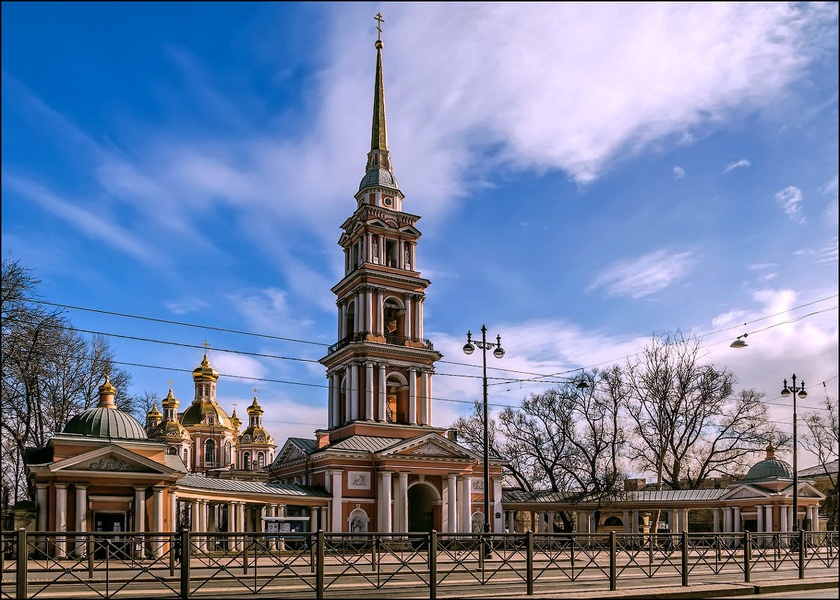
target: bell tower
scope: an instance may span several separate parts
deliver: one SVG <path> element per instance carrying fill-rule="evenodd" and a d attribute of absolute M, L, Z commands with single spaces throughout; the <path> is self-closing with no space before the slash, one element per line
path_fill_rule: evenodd
<path fill-rule="evenodd" d="M 337 304 L 337 341 L 320 361 L 326 369 L 329 382 L 329 442 L 333 443 L 357 433 L 363 424 L 365 434 L 405 438 L 431 429 L 432 407 L 432 377 L 435 362 L 443 357 L 424 336 L 423 307 L 429 280 L 422 278 L 418 269 L 418 243 L 421 233 L 415 226 L 420 217 L 403 211 L 404 196 L 394 175 L 387 139 L 382 58 L 381 17 L 377 14 L 379 36 L 375 43 L 376 59 L 371 144 L 367 157 L 366 170 L 355 197 L 357 209 L 341 226 L 343 232 L 338 242 L 344 253 L 344 277 L 332 288 Z"/>

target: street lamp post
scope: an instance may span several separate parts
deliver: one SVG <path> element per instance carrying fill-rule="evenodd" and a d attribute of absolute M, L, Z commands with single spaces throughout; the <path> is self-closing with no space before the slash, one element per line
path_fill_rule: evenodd
<path fill-rule="evenodd" d="M 798 389 L 796 384 L 797 378 L 794 373 L 792 376 L 792 386 L 788 388 L 787 379 L 783 380 L 783 389 L 780 395 L 785 398 L 793 395 L 793 484 L 793 531 L 799 530 L 798 511 L 798 474 L 797 451 L 797 413 L 796 402 L 797 396 L 802 399 L 807 397 L 804 380 Z"/>
<path fill-rule="evenodd" d="M 482 325 L 482 342 L 473 341 L 469 330 L 467 336 L 467 340 L 463 348 L 464 354 L 471 355 L 477 347 L 482 350 L 483 364 L 483 435 L 484 505 L 484 524 L 483 529 L 486 534 L 490 531 L 489 512 L 489 495 L 490 491 L 489 464 L 489 438 L 488 415 L 488 390 L 487 371 L 486 350 L 493 348 L 493 355 L 497 358 L 502 358 L 506 352 L 501 346 L 500 335 L 497 335 L 497 339 L 495 344 L 486 340 L 486 326 Z"/>

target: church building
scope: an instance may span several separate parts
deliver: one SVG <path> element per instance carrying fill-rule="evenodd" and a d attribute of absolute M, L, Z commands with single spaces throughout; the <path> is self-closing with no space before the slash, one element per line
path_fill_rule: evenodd
<path fill-rule="evenodd" d="M 338 242 L 344 253 L 344 276 L 331 290 L 336 295 L 338 340 L 321 360 L 329 381 L 328 428 L 316 431 L 315 440 L 290 438 L 269 467 L 269 481 L 322 486 L 333 497 L 327 522 L 318 525 L 330 531 L 414 532 L 418 531 L 463 532 L 477 531 L 484 522 L 482 457 L 457 443 L 444 429 L 432 426 L 432 385 L 435 363 L 442 356 L 424 336 L 424 299 L 429 280 L 422 278 L 418 268 L 420 230 L 415 227 L 420 217 L 403 210 L 405 198 L 395 177 L 388 147 L 382 57 L 383 42 L 377 39 L 371 144 L 364 176 L 355 195 L 356 210 L 341 226 L 343 231 Z M 501 527 L 501 461 L 490 462 L 491 522 L 495 531 Z"/>

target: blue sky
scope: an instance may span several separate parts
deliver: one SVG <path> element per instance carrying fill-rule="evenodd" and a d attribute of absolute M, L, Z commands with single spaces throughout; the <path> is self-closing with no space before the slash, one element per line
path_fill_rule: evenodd
<path fill-rule="evenodd" d="M 242 416 L 256 386 L 267 426 L 281 445 L 287 436 L 308 436 L 327 423 L 325 371 L 317 362 L 337 336 L 336 300 L 329 289 L 343 277 L 339 226 L 352 212 L 370 141 L 376 30 L 373 15 L 382 11 L 389 148 L 408 212 L 420 215 L 419 271 L 431 281 L 425 306 L 425 334 L 444 355 L 434 380 L 434 425 L 447 426 L 481 394 L 480 357 L 461 353 L 467 329 L 501 335 L 507 355 L 492 366 L 493 383 L 490 402 L 506 406 L 546 387 L 531 374 L 574 374 L 575 369 L 621 363 L 656 333 L 678 330 L 702 334 L 708 359 L 734 370 L 741 386 L 760 389 L 781 429 L 791 431 L 791 407 L 778 393 L 793 372 L 810 387 L 800 415 L 838 391 L 838 7 L 836 3 L 6 3 L 2 3 L 2 244 L 4 257 L 19 260 L 42 280 L 41 297 L 54 303 L 230 330 L 192 328 L 74 309 L 66 315 L 80 329 L 107 333 L 137 392 L 166 393 L 170 383 L 183 408 L 192 398 L 191 372 L 209 343 L 211 363 L 220 371 L 219 401 Z M 728 343 L 747 332 L 749 347 L 734 351 Z"/>

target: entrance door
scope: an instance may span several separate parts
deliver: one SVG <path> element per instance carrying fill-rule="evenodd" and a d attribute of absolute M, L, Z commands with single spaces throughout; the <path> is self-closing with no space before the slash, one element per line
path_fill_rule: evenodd
<path fill-rule="evenodd" d="M 124 534 L 126 531 L 126 517 L 125 513 L 112 513 L 94 512 L 94 523 L 96 532 L 111 532 Z M 124 535 L 116 535 L 112 537 L 100 537 L 96 539 L 96 547 L 95 554 L 96 558 L 104 558 L 106 554 L 106 549 L 110 547 L 112 555 L 123 556 L 129 554 L 129 539 Z"/>
<path fill-rule="evenodd" d="M 429 532 L 434 528 L 433 517 L 433 503 L 436 498 L 434 493 L 430 487 L 424 484 L 417 484 L 408 489 L 408 532 Z"/>

